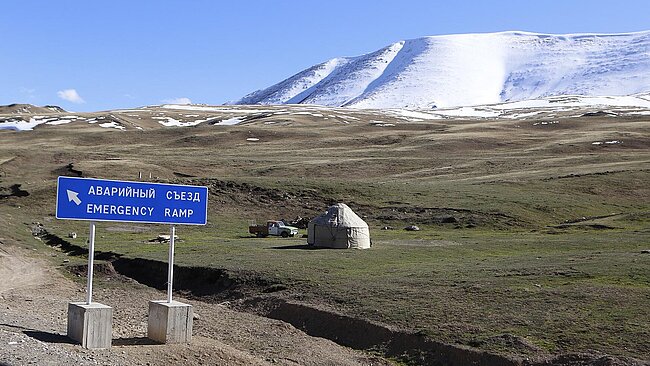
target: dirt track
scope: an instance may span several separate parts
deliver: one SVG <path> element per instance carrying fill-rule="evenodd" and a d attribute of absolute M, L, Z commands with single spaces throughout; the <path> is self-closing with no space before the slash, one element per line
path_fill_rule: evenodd
<path fill-rule="evenodd" d="M 9 248 L 5 246 L 0 246 L 0 278 L 2 278 L 2 282 L 0 282 L 0 295 L 13 290 L 19 290 L 48 283 L 47 272 L 44 267 L 40 265 L 38 260 L 22 256 L 16 255 L 14 248 Z"/>
<path fill-rule="evenodd" d="M 190 345 L 166 345 L 152 344 L 146 337 L 146 306 L 148 300 L 165 298 L 165 294 L 130 281 L 113 276 L 104 276 L 99 279 L 103 283 L 93 292 L 94 300 L 114 307 L 113 330 L 113 348 L 106 350 L 87 350 L 70 342 L 65 335 L 67 302 L 80 300 L 86 296 L 83 284 L 73 282 L 56 271 L 48 261 L 32 257 L 29 251 L 0 243 L 0 299 L 2 306 L 0 310 L 0 365 L 22 365 L 26 364 L 53 365 L 71 364 L 78 365 L 155 365 L 159 364 L 254 365 L 276 364 L 291 365 L 388 365 L 385 360 L 345 348 L 323 338 L 311 337 L 284 322 L 233 311 L 224 306 L 203 303 L 180 298 L 175 299 L 193 304 L 199 317 L 194 322 L 194 338 Z"/>

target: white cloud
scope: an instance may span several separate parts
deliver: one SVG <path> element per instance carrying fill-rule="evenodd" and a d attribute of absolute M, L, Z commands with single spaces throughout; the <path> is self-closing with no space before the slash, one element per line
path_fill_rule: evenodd
<path fill-rule="evenodd" d="M 82 104 L 85 103 L 85 102 L 77 92 L 75 89 L 65 89 L 67 90 L 62 90 L 57 92 L 57 96 L 62 99 L 70 102 L 78 104 Z"/>
<path fill-rule="evenodd" d="M 171 104 L 178 104 L 182 105 L 187 104 L 192 104 L 192 102 L 189 98 L 183 97 L 178 98 L 166 99 L 161 101 L 162 103 Z"/>

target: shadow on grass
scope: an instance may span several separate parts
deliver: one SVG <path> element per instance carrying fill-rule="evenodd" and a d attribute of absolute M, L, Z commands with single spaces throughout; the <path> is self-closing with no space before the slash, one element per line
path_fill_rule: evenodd
<path fill-rule="evenodd" d="M 56 235 L 50 233 L 45 231 L 39 235 L 46 244 L 52 247 L 60 247 L 63 252 L 73 256 L 80 256 L 85 255 L 86 257 L 88 253 L 88 249 L 75 244 L 69 242 Z M 95 251 L 95 259 L 102 260 L 112 260 L 121 257 L 121 255 L 111 252 Z"/>
<path fill-rule="evenodd" d="M 305 250 L 312 250 L 327 249 L 329 248 L 316 247 L 306 244 L 301 245 L 278 246 L 272 247 L 269 249 L 286 249 Z"/>
<path fill-rule="evenodd" d="M 54 333 L 32 330 L 23 331 L 24 334 L 39 341 L 47 343 L 57 343 L 74 344 L 78 344 L 78 343 L 69 338 L 65 335 Z"/>
<path fill-rule="evenodd" d="M 160 345 L 164 343 L 158 342 L 146 337 L 132 337 L 130 338 L 120 338 L 112 340 L 112 346 L 131 346 L 152 345 Z"/>

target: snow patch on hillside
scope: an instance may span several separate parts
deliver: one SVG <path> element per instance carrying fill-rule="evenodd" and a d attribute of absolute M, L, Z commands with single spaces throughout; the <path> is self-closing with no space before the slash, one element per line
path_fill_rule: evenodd
<path fill-rule="evenodd" d="M 109 112 L 105 115 L 90 114 L 85 116 L 59 115 L 22 116 L 13 114 L 0 117 L 0 129 L 28 131 L 41 124 L 54 125 L 83 122 L 107 128 L 126 129 L 150 127 L 152 122 L 167 127 L 185 127 L 207 124 L 218 126 L 230 126 L 245 123 L 262 123 L 266 125 L 282 126 L 293 123 L 329 123 L 349 124 L 360 123 L 383 127 L 390 127 L 397 123 L 434 123 L 441 120 L 492 120 L 503 119 L 514 120 L 537 119 L 541 127 L 552 123 L 547 120 L 585 117 L 650 116 L 650 93 L 623 96 L 592 97 L 571 95 L 550 97 L 531 100 L 500 103 L 486 105 L 414 110 L 408 109 L 372 109 L 325 107 L 309 105 L 273 106 L 256 107 L 252 106 L 178 106 L 146 107 L 139 110 L 137 114 L 125 114 L 120 111 Z M 146 124 L 141 126 L 132 122 L 134 117 Z M 192 115 L 184 112 L 191 109 L 198 111 Z"/>
<path fill-rule="evenodd" d="M 344 105 L 364 92 L 370 85 L 375 80 L 383 74 L 386 68 L 402 48 L 404 42 L 399 42 L 373 53 L 357 57 L 343 59 L 339 64 L 329 75 L 307 90 L 286 102 L 289 104 L 306 104 L 327 105 L 331 106 Z"/>
<path fill-rule="evenodd" d="M 315 104 L 327 106 L 349 106 L 363 108 L 439 109 L 461 106 L 471 106 L 545 98 L 559 95 L 610 96 L 627 95 L 650 91 L 650 32 L 619 34 L 581 34 L 555 35 L 520 32 L 500 32 L 502 33 L 467 34 L 425 37 L 396 43 L 378 51 L 357 57 L 337 58 L 310 68 L 266 89 L 254 92 L 239 100 L 236 104 Z"/>
<path fill-rule="evenodd" d="M 112 128 L 120 130 L 125 130 L 125 127 L 113 121 L 114 122 L 108 122 L 99 124 L 100 127 L 105 128 Z"/>
<path fill-rule="evenodd" d="M 639 95 L 599 97 L 577 96 L 569 96 L 553 97 L 538 99 L 478 106 L 449 108 L 430 110 L 426 109 L 420 110 L 390 109 L 381 111 L 388 115 L 404 118 L 414 122 L 447 118 L 469 118 L 492 119 L 500 118 L 515 119 L 529 118 L 540 114 L 553 112 L 586 111 L 593 109 L 606 109 L 617 108 L 619 114 L 642 115 L 647 115 L 650 108 L 650 99 L 647 94 L 637 94 Z M 578 117 L 583 114 L 573 116 Z"/>
<path fill-rule="evenodd" d="M 285 103 L 311 88 L 333 72 L 339 65 L 347 63 L 347 59 L 342 59 L 336 58 L 314 66 L 295 75 L 272 87 L 262 90 L 254 92 L 241 99 L 239 104 L 255 104 L 254 100 L 264 99 L 270 104 L 280 104 Z"/>
<path fill-rule="evenodd" d="M 243 121 L 239 118 L 228 118 L 230 119 L 225 119 L 217 123 L 214 124 L 216 125 L 236 125 L 241 123 Z"/>
<path fill-rule="evenodd" d="M 156 119 L 162 125 L 166 127 L 181 127 L 194 126 L 199 124 L 203 122 L 205 122 L 205 120 L 188 121 L 181 121 L 171 117 L 165 116 L 167 117 L 152 117 L 152 119 Z"/>

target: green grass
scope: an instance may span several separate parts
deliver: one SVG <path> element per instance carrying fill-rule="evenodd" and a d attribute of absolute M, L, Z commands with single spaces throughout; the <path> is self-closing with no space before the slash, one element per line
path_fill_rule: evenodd
<path fill-rule="evenodd" d="M 631 230 L 594 231 L 573 229 L 554 234 L 524 231 L 512 232 L 443 229 L 431 226 L 417 232 L 372 230 L 373 249 L 364 251 L 283 249 L 292 246 L 306 244 L 306 239 L 245 238 L 246 222 L 218 218 L 207 228 L 179 227 L 177 232 L 181 239 L 176 246 L 176 264 L 250 271 L 290 286 L 286 296 L 308 302 L 323 303 L 340 311 L 349 311 L 370 319 L 423 331 L 435 339 L 474 346 L 491 337 L 508 333 L 525 338 L 537 346 L 550 352 L 599 350 L 613 354 L 646 358 L 650 355 L 648 345 L 637 340 L 650 338 L 650 322 L 647 305 L 650 294 L 650 255 L 640 253 L 649 247 L 650 233 Z M 98 229 L 97 250 L 111 251 L 125 255 L 167 261 L 167 245 L 147 242 L 159 232 L 166 232 L 167 226 L 154 227 L 143 233 L 107 232 L 101 227 L 120 227 L 109 223 L 100 223 Z M 483 348 L 508 353 L 497 344 L 483 343 Z"/>
<path fill-rule="evenodd" d="M 20 183 L 30 197 L 0 199 L 0 236 L 47 254 L 52 252 L 30 235 L 31 222 L 38 221 L 63 238 L 72 230 L 80 234 L 72 243 L 84 247 L 89 223 L 53 219 L 56 175 L 66 174 L 69 162 L 87 177 L 133 180 L 140 171 L 151 172 L 162 182 L 217 185 L 211 188 L 208 219 L 206 227 L 178 227 L 176 264 L 252 272 L 287 285 L 287 290 L 276 294 L 430 334 L 434 338 L 517 355 L 535 352 L 524 349 L 507 349 L 497 336 L 509 333 L 526 339 L 537 347 L 552 352 L 598 351 L 650 360 L 650 316 L 650 255 L 640 251 L 650 248 L 650 155 L 647 148 L 647 122 L 646 118 L 563 118 L 559 126 L 531 130 L 534 121 L 446 121 L 398 124 L 390 129 L 369 128 L 366 121 L 349 125 L 308 123 L 298 120 L 280 133 L 270 125 L 254 124 L 215 129 L 215 125 L 184 129 L 164 129 L 107 133 L 77 126 L 38 129 L 28 134 L 3 134 L 1 189 Z M 374 247 L 366 251 L 277 249 L 304 244 L 306 239 L 250 238 L 247 233 L 247 221 L 314 216 L 334 201 L 347 203 L 369 221 Z M 170 231 L 168 226 L 159 225 L 98 223 L 96 251 L 167 261 L 167 245 L 148 241 Z M 590 143 L 620 133 L 624 144 L 599 148 Z M 462 223 L 435 224 L 435 216 L 455 210 Z M 243 142 L 250 134 L 264 138 L 258 145 Z M 401 230 L 407 224 L 416 224 L 423 229 L 416 233 Z M 179 178 L 174 172 L 195 175 L 196 179 Z M 226 181 L 230 186 L 220 190 L 216 181 Z M 397 230 L 379 230 L 388 224 Z"/>
<path fill-rule="evenodd" d="M 471 184 L 454 185 L 446 182 L 416 182 L 412 184 L 307 181 L 295 182 L 276 179 L 243 179 L 238 182 L 292 192 L 316 189 L 324 196 L 350 202 L 351 198 L 365 211 L 384 206 L 469 208 L 476 212 L 506 212 L 521 224 L 514 227 L 502 227 L 489 220 L 472 229 L 458 228 L 453 224 L 417 224 L 423 229 L 414 233 L 401 230 L 409 221 L 370 220 L 373 249 L 363 251 L 281 249 L 305 244 L 307 239 L 251 238 L 247 232 L 248 219 L 262 219 L 260 212 L 249 208 L 238 208 L 233 215 L 230 209 L 211 202 L 208 226 L 179 226 L 177 230 L 176 263 L 180 265 L 210 267 L 249 272 L 285 284 L 289 289 L 277 295 L 317 304 L 324 304 L 338 311 L 354 313 L 366 318 L 423 332 L 438 340 L 477 346 L 491 351 L 521 355 L 533 352 L 525 349 L 505 349 L 503 344 L 491 341 L 498 335 L 511 334 L 524 338 L 537 347 L 550 352 L 598 351 L 644 359 L 650 357 L 648 346 L 637 340 L 650 338 L 647 305 L 650 299 L 650 255 L 640 252 L 650 248 L 649 218 L 646 204 L 625 191 L 638 192 L 644 189 L 637 181 L 644 173 L 632 173 L 621 180 L 622 175 L 605 175 L 521 183 Z M 96 251 L 117 253 L 129 257 L 167 261 L 167 245 L 149 241 L 159 234 L 169 234 L 169 225 L 97 223 Z M 47 217 L 44 224 L 63 238 L 72 230 L 80 234 L 77 239 L 69 239 L 73 244 L 85 246 L 89 223 L 58 220 Z M 29 232 L 30 222 L 26 219 L 21 223 L 6 219 L 11 231 L 20 233 L 21 240 L 37 244 Z M 619 193 L 613 198 L 591 190 L 614 186 Z M 588 218 L 561 229 L 554 226 L 583 217 Z M 593 223 L 602 224 L 614 229 L 596 230 L 584 225 Z M 12 208 L 10 212 L 21 218 L 22 209 Z M 397 230 L 379 230 L 386 224 L 394 226 Z"/>

